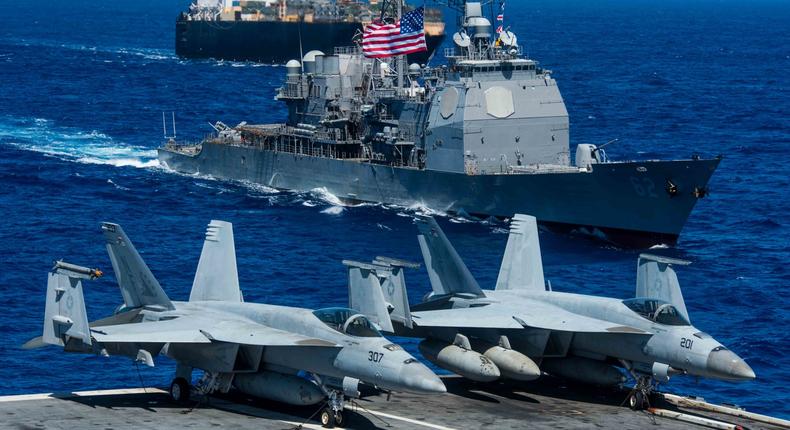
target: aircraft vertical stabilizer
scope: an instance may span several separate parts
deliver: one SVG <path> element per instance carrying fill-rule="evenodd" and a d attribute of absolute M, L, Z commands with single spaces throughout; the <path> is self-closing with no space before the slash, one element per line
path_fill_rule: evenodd
<path fill-rule="evenodd" d="M 390 318 L 389 309 L 385 300 L 377 271 L 386 269 L 369 264 L 346 260 L 342 263 L 348 267 L 349 282 L 348 286 L 349 302 L 349 308 L 359 311 L 380 327 L 382 331 L 393 333 L 394 329 Z"/>
<path fill-rule="evenodd" d="M 379 256 L 374 260 L 374 264 L 388 266 L 390 270 L 384 272 L 381 282 L 381 288 L 385 301 L 393 307 L 390 313 L 390 320 L 403 324 L 406 328 L 412 328 L 412 320 L 405 281 L 404 272 L 405 268 L 418 269 L 420 264 Z"/>
<path fill-rule="evenodd" d="M 224 221 L 212 220 L 207 227 L 206 236 L 196 272 L 190 296 L 188 301 L 226 301 L 239 302 L 243 301 L 239 285 L 232 224 Z"/>
<path fill-rule="evenodd" d="M 471 294 L 481 297 L 485 295 L 467 267 L 434 219 L 429 217 L 417 217 L 416 223 L 419 231 L 418 239 L 434 294 L 447 294 L 464 293 Z"/>
<path fill-rule="evenodd" d="M 162 288 L 123 230 L 120 225 L 104 222 L 101 227 L 106 241 L 106 245 L 112 264 L 126 307 L 133 308 L 145 306 L 160 306 L 171 311 L 174 307 Z"/>
<path fill-rule="evenodd" d="M 496 284 L 496 290 L 522 290 L 545 291 L 545 284 L 536 218 L 528 215 L 517 214 L 511 219 L 510 231 L 505 251 Z"/>
<path fill-rule="evenodd" d="M 689 265 L 689 261 L 676 259 L 648 254 L 640 254 L 638 262 L 636 292 L 634 297 L 645 297 L 663 300 L 673 305 L 686 320 L 690 321 L 677 276 L 672 266 L 675 265 Z"/>

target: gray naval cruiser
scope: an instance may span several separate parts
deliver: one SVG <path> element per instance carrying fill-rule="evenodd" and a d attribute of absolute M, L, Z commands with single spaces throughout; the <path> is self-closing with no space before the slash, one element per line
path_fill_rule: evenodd
<path fill-rule="evenodd" d="M 402 59 L 388 62 L 365 57 L 360 47 L 336 48 L 332 56 L 314 50 L 286 65 L 287 78 L 275 97 L 288 106 L 287 122 L 280 124 L 253 125 L 244 122 L 232 128 L 219 122 L 215 126 L 216 133 L 196 145 L 170 140 L 158 150 L 160 163 L 175 171 L 258 183 L 279 189 L 306 191 L 323 188 L 346 202 L 376 202 L 407 207 L 420 206 L 448 213 L 484 217 L 508 218 L 519 212 L 533 214 L 544 227 L 590 234 L 625 247 L 646 247 L 661 243 L 674 245 L 697 200 L 707 195 L 707 183 L 721 158 L 672 160 L 610 161 L 602 145 L 578 144 L 571 163 L 568 112 L 552 73 L 522 54 L 516 35 L 506 30 L 493 40 L 490 20 L 483 16 L 481 3 L 469 2 L 465 5 L 461 28 L 453 37 L 454 46 L 444 52 L 449 64 L 438 67 L 405 66 Z"/>

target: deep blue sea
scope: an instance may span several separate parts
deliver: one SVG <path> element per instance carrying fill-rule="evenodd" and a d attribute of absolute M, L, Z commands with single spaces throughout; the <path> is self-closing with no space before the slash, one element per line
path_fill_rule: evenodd
<path fill-rule="evenodd" d="M 179 137 L 196 139 L 211 131 L 207 122 L 274 122 L 283 120 L 286 111 L 272 98 L 285 70 L 281 67 L 233 62 L 179 60 L 174 53 L 174 22 L 188 1 L 139 0 L 135 1 L 40 0 L 35 2 L 0 1 L 0 331 L 5 341 L 0 353 L 0 394 L 140 386 L 137 372 L 128 359 L 63 354 L 54 348 L 25 352 L 17 346 L 41 332 L 46 272 L 58 258 L 111 271 L 99 228 L 99 221 L 121 222 L 172 299 L 187 300 L 207 221 L 220 218 L 234 223 L 241 285 L 248 301 L 315 307 L 346 304 L 344 258 L 364 260 L 380 255 L 421 260 L 411 217 L 420 210 L 366 205 L 346 208 L 322 192 L 295 194 L 248 184 L 179 175 L 158 167 L 154 150 L 162 141 L 161 112 L 175 112 Z M 699 203 L 684 230 L 678 248 L 653 250 L 694 261 L 678 271 L 692 322 L 744 357 L 759 375 L 755 382 L 736 384 L 676 377 L 668 386 L 672 391 L 700 395 L 711 401 L 737 403 L 750 410 L 790 418 L 790 320 L 790 8 L 787 1 L 536 0 L 508 2 L 506 16 L 529 55 L 554 72 L 570 112 L 572 142 L 602 143 L 617 138 L 621 141 L 607 148 L 610 157 L 622 159 L 724 154 L 724 158 L 710 185 L 711 195 Z M 626 251 L 581 238 L 541 232 L 546 275 L 557 290 L 628 298 L 633 296 L 637 251 Z M 506 238 L 506 225 L 464 221 L 437 214 L 439 221 L 484 287 L 493 287 Z M 111 275 L 85 286 L 88 313 L 93 319 L 109 314 L 122 300 Z M 164 358 L 155 369 L 140 369 L 145 384 L 168 385 L 174 366 Z M 424 270 L 406 274 L 413 302 L 430 289 Z"/>

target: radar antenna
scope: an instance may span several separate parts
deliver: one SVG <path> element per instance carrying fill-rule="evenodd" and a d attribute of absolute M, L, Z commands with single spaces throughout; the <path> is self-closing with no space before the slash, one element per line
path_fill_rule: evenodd
<path fill-rule="evenodd" d="M 163 138 L 168 141 L 172 142 L 176 140 L 176 129 L 174 112 L 171 112 L 172 120 L 172 136 L 168 136 L 167 133 L 167 129 L 165 116 L 165 112 L 163 110 L 162 114 L 163 132 Z"/>

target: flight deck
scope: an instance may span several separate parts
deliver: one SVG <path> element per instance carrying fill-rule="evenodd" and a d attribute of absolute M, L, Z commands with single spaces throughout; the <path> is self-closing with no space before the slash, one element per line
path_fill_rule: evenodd
<path fill-rule="evenodd" d="M 756 417 L 773 421 L 768 423 L 716 412 L 676 407 L 664 401 L 654 413 L 644 411 L 636 412 L 620 405 L 626 393 L 621 391 L 604 391 L 575 385 L 570 387 L 560 380 L 549 378 L 541 382 L 515 385 L 501 384 L 476 384 L 454 376 L 443 378 L 449 394 L 439 396 L 404 394 L 393 394 L 388 402 L 386 395 L 372 395 L 346 405 L 348 421 L 346 428 L 361 429 L 455 429 L 474 428 L 521 429 L 526 428 L 549 429 L 608 428 L 629 429 L 643 429 L 657 425 L 660 429 L 723 428 L 774 429 L 790 428 L 790 422 L 768 417 Z M 52 394 L 37 394 L 0 397 L 0 428 L 25 429 L 120 429 L 175 428 L 202 429 L 215 428 L 266 429 L 321 428 L 316 418 L 319 407 L 294 407 L 237 394 L 218 396 L 184 405 L 177 405 L 171 401 L 166 391 L 156 388 L 132 388 L 128 389 Z M 680 413 L 700 425 L 655 414 L 674 415 Z"/>

